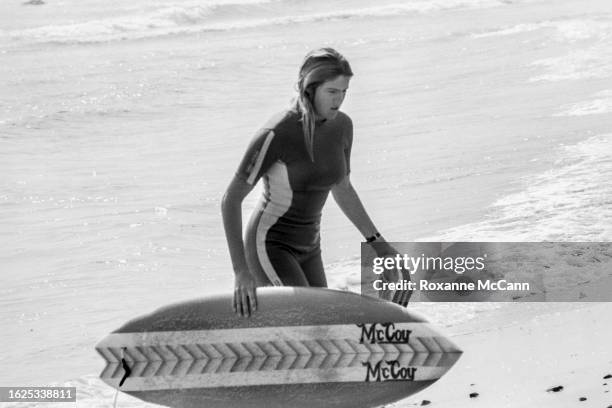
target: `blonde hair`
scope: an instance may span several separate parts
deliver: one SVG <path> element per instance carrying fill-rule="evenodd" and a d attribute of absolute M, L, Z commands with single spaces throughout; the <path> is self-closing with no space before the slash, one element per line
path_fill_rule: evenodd
<path fill-rule="evenodd" d="M 314 100 L 316 88 L 323 83 L 341 76 L 353 77 L 353 73 L 347 60 L 338 52 L 331 48 L 322 48 L 309 52 L 305 57 L 299 71 L 299 76 L 297 86 L 298 94 L 294 102 L 294 108 L 301 116 L 302 126 L 306 148 L 312 161 L 314 161 L 313 145 L 316 116 L 316 111 L 314 105 Z"/>

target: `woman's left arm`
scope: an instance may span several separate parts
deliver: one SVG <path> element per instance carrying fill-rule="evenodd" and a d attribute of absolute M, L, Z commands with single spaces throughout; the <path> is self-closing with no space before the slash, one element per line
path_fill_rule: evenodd
<path fill-rule="evenodd" d="M 384 257 L 395 256 L 398 252 L 381 236 L 377 236 L 378 232 L 374 224 L 365 209 L 361 201 L 350 180 L 349 175 L 347 175 L 332 188 L 332 194 L 339 207 L 343 212 L 361 233 L 365 237 L 375 237 L 372 247 L 379 257 Z M 411 295 L 410 291 L 382 291 L 378 294 L 383 298 L 405 306 L 408 302 Z M 410 276 L 393 269 L 393 271 L 383 275 L 383 279 L 393 283 L 403 278 L 409 280 Z"/>
<path fill-rule="evenodd" d="M 365 237 L 369 237 L 374 236 L 377 232 L 376 228 L 366 211 L 363 205 L 350 181 L 349 175 L 346 175 L 342 180 L 332 187 L 332 194 L 339 207 L 343 212 L 361 233 Z"/>

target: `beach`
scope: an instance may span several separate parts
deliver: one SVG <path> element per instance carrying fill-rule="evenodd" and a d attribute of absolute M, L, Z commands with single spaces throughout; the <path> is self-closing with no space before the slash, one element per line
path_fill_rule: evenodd
<path fill-rule="evenodd" d="M 612 310 L 609 304 L 573 304 L 570 309 L 566 304 L 515 304 L 479 318 L 478 324 L 470 324 L 453 331 L 453 337 L 463 348 L 464 354 L 453 370 L 456 375 L 449 375 L 419 394 L 394 405 L 398 407 L 421 406 L 423 401 L 430 401 L 432 407 L 466 407 L 470 406 L 495 407 L 608 407 L 612 404 L 610 376 L 612 365 L 608 316 Z"/>
<path fill-rule="evenodd" d="M 220 216 L 221 198 L 253 134 L 274 114 L 287 107 L 293 95 L 298 66 L 308 49 L 334 46 L 348 58 L 355 74 L 342 110 L 352 117 L 355 129 L 350 178 L 378 228 L 389 241 L 558 242 L 606 243 L 612 240 L 612 45 L 612 18 L 607 1 L 448 0 L 368 3 L 364 1 L 315 2 L 240 0 L 117 2 L 50 0 L 38 6 L 16 1 L 0 4 L 0 266 L 0 347 L 0 386 L 76 385 L 81 406 L 108 406 L 115 394 L 97 379 L 103 364 L 92 348 L 103 337 L 129 319 L 169 303 L 232 290 L 233 279 Z M 434 406 L 611 406 L 602 378 L 612 371 L 610 303 L 587 303 L 589 294 L 610 283 L 612 254 L 597 248 L 570 265 L 548 253 L 549 283 L 558 290 L 582 288 L 587 297 L 561 303 L 472 303 L 436 304 L 416 302 L 410 306 L 446 332 L 465 352 L 458 364 L 434 386 L 396 405 L 413 407 L 426 398 Z M 330 288 L 359 290 L 361 236 L 330 198 L 322 215 L 322 249 Z M 245 220 L 261 195 L 259 187 L 249 196 L 243 209 Z M 147 406 L 121 394 L 120 406 Z M 530 273 L 527 267 L 516 267 L 516 277 Z M 562 384 L 563 392 L 545 391 Z"/>

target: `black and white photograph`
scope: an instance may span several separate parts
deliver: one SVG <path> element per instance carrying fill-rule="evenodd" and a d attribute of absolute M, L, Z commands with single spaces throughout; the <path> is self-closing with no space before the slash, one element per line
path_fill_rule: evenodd
<path fill-rule="evenodd" d="M 2 0 L 0 8 L 0 407 L 342 408 L 612 407 L 612 3 L 606 0 L 136 0 Z"/>

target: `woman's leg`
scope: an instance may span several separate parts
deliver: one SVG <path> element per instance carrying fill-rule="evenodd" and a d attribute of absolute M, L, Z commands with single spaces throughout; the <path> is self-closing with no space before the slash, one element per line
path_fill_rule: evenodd
<path fill-rule="evenodd" d="M 327 287 L 327 282 L 322 261 L 320 248 L 313 252 L 313 254 L 301 263 L 301 267 L 309 284 L 305 286 L 322 287 Z"/>
<path fill-rule="evenodd" d="M 267 254 L 276 274 L 279 278 L 284 286 L 310 286 L 302 267 L 291 250 L 273 245 L 269 245 L 267 249 Z"/>

